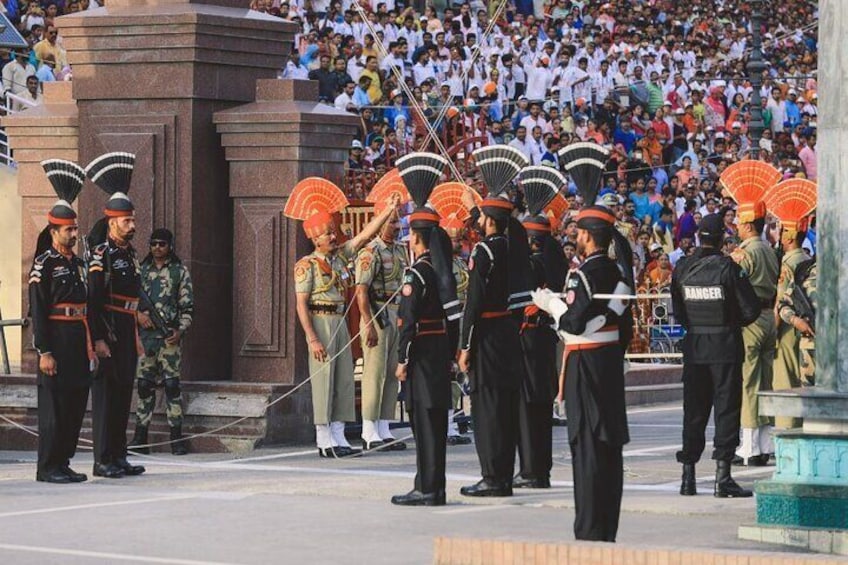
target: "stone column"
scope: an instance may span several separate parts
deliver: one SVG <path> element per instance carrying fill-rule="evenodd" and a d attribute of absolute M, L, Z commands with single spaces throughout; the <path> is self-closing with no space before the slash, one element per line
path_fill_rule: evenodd
<path fill-rule="evenodd" d="M 842 106 L 848 91 L 848 68 L 842 63 L 848 59 L 848 43 L 838 40 L 848 22 L 848 4 L 840 0 L 820 0 L 819 87 L 821 94 L 818 143 L 818 195 L 817 220 L 818 308 L 816 323 L 816 387 L 761 393 L 760 409 L 762 414 L 804 417 L 803 430 L 780 433 L 775 440 L 776 469 L 772 479 L 756 483 L 758 529 L 740 528 L 740 535 L 765 540 L 775 539 L 774 530 L 782 532 L 778 538 L 791 545 L 804 545 L 801 540 L 828 539 L 826 533 L 810 533 L 806 528 L 848 529 L 848 344 L 848 256 L 843 252 L 848 237 L 848 220 L 844 212 L 848 206 L 848 191 L 844 185 L 848 176 L 848 119 Z M 819 545 L 813 549 L 830 552 L 830 546 Z M 837 541 L 833 535 L 833 552 Z"/>
<path fill-rule="evenodd" d="M 79 123 L 77 105 L 72 96 L 72 84 L 68 82 L 44 83 L 44 101 L 42 105 L 3 118 L 2 123 L 5 128 L 18 165 L 18 191 L 23 199 L 22 208 L 22 315 L 28 311 L 28 277 L 32 263 L 37 236 L 47 223 L 46 216 L 57 197 L 40 164 L 44 159 L 59 158 L 78 161 Z M 21 372 L 36 373 L 38 359 L 32 346 L 32 336 L 29 328 L 22 328 Z"/>
<path fill-rule="evenodd" d="M 247 11 L 244 0 L 109 0 L 107 7 L 81 12 L 56 19 L 74 72 L 73 90 L 79 109 L 80 147 L 79 160 L 84 165 L 106 151 L 135 152 L 137 160 L 130 194 L 137 208 L 138 231 L 134 242 L 140 254 L 146 254 L 148 237 L 153 227 L 166 227 L 175 232 L 177 252 L 187 264 L 195 281 L 195 319 L 184 345 L 183 377 L 190 380 L 230 379 L 232 247 L 232 204 L 228 194 L 226 165 L 211 118 L 215 112 L 254 100 L 255 80 L 275 77 L 291 47 L 295 26 L 272 16 Z M 101 215 L 106 195 L 89 184 L 80 201 L 81 225 L 87 228 Z"/>
<path fill-rule="evenodd" d="M 233 201 L 234 253 L 233 298 L 233 378 L 240 381 L 263 382 L 293 385 L 307 378 L 307 347 L 296 316 L 294 286 L 292 275 L 294 262 L 312 249 L 297 221 L 287 220 L 282 214 L 287 198 L 295 184 L 305 177 L 341 178 L 350 143 L 357 131 L 358 119 L 350 114 L 316 102 L 318 95 L 317 82 L 301 80 L 259 80 L 256 84 L 256 102 L 216 113 L 214 117 L 229 166 L 229 194 Z M 305 388 L 282 413 L 268 418 L 283 434 L 280 440 L 311 439 L 311 404 Z"/>

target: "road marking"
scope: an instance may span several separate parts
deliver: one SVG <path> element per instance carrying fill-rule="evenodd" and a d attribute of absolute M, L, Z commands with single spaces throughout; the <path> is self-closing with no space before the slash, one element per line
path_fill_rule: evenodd
<path fill-rule="evenodd" d="M 15 551 L 71 556 L 98 558 L 111 561 L 126 561 L 175 565 L 235 565 L 222 562 L 203 561 L 183 559 L 154 557 L 102 552 L 57 548 L 50 548 L 38 546 L 29 546 L 0 543 L 0 549 Z"/>
<path fill-rule="evenodd" d="M 627 412 L 628 415 L 650 413 L 660 412 L 677 411 L 683 411 L 682 403 L 681 405 L 669 406 L 660 406 L 656 407 L 644 408 L 629 410 Z"/>
<path fill-rule="evenodd" d="M 12 517 L 68 511 L 127 505 L 143 504 L 148 503 L 197 498 L 197 494 L 168 496 L 129 500 L 99 503 L 38 509 L 33 510 L 19 511 L 0 513 L 0 518 Z"/>
<path fill-rule="evenodd" d="M 494 504 L 490 505 L 465 505 L 460 508 L 433 511 L 434 514 L 459 514 L 481 512 L 519 507 L 522 505 L 516 504 Z"/>
<path fill-rule="evenodd" d="M 242 463 L 288 458 L 309 455 L 315 455 L 317 448 L 306 450 L 279 454 L 242 458 L 219 462 L 222 464 L 227 464 Z"/>
<path fill-rule="evenodd" d="M 622 452 L 622 456 L 627 457 L 644 455 L 653 453 L 680 449 L 680 443 L 647 448 L 628 450 Z"/>

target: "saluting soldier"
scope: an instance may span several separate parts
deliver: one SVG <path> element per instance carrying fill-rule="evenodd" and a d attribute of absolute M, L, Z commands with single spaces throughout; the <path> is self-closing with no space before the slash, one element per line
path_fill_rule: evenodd
<path fill-rule="evenodd" d="M 392 504 L 414 506 L 437 506 L 446 504 L 445 475 L 447 412 L 451 404 L 450 366 L 456 349 L 458 320 L 462 314 L 456 299 L 455 283 L 451 267 L 451 254 L 449 237 L 439 226 L 440 216 L 433 210 L 425 206 L 428 197 L 447 164 L 447 160 L 437 154 L 413 153 L 398 160 L 398 168 L 417 206 L 409 218 L 411 231 L 410 246 L 417 259 L 404 275 L 399 318 L 399 363 L 396 373 L 398 379 L 407 383 L 408 408 L 416 445 L 417 470 L 414 489 L 407 494 L 391 497 Z"/>
<path fill-rule="evenodd" d="M 529 297 L 529 253 L 525 230 L 512 215 L 514 208 L 506 193 L 508 184 L 527 163 L 526 156 L 510 147 L 490 146 L 474 151 L 475 161 L 486 181 L 489 193 L 480 206 L 471 209 L 471 214 L 485 238 L 474 246 L 469 263 L 470 281 L 461 326 L 459 369 L 465 372 L 473 371 L 470 375 L 472 404 L 474 408 L 475 443 L 481 468 L 482 479 L 477 484 L 462 487 L 460 493 L 466 496 L 511 496 L 517 440 L 520 389 L 525 370 L 520 352 L 519 321 L 512 311 L 525 306 L 520 297 L 525 292 Z M 489 166 L 503 162 L 511 158 L 512 171 L 505 175 L 502 167 L 495 172 Z M 476 204 L 466 192 L 465 205 L 470 208 Z"/>
<path fill-rule="evenodd" d="M 557 391 L 557 335 L 551 327 L 553 320 L 533 303 L 524 308 L 520 334 L 526 376 L 520 390 L 518 449 L 520 470 L 513 480 L 513 488 L 550 488 L 550 474 L 552 466 L 552 404 Z M 551 221 L 542 211 L 557 195 L 559 187 L 567 185 L 566 180 L 557 170 L 547 166 L 530 166 L 521 171 L 520 177 L 529 215 L 522 221 L 528 237 L 533 288 L 549 288 L 557 292 L 563 289 L 568 267 L 560 245 L 551 235 Z"/>
<path fill-rule="evenodd" d="M 781 261 L 780 274 L 777 285 L 777 295 L 778 303 L 775 307 L 775 318 L 777 325 L 777 353 L 774 363 L 773 390 L 783 390 L 800 387 L 802 383 L 799 346 L 801 334 L 791 322 L 783 319 L 779 314 L 780 301 L 787 293 L 787 289 L 792 285 L 795 271 L 808 257 L 801 246 L 806 238 L 807 222 L 807 215 L 815 209 L 817 197 L 817 188 L 815 183 L 806 179 L 793 178 L 779 183 L 764 196 L 768 211 L 780 220 L 780 241 L 784 252 Z M 799 417 L 775 416 L 775 427 L 784 429 L 800 427 L 803 423 Z"/>
<path fill-rule="evenodd" d="M 758 391 L 771 389 L 776 348 L 776 328 L 774 310 L 780 267 L 776 252 L 761 238 L 765 223 L 766 208 L 762 201 L 752 202 L 740 202 L 738 212 L 739 234 L 743 241 L 731 256 L 747 275 L 760 301 L 761 315 L 755 322 L 744 327 L 742 332 L 745 349 L 745 358 L 742 366 L 743 390 L 741 414 L 742 442 L 736 453 L 733 464 L 765 465 L 773 451 L 769 421 L 767 417 L 759 415 Z"/>
<path fill-rule="evenodd" d="M 408 263 L 406 247 L 395 241 L 400 227 L 399 219 L 396 214 L 384 223 L 379 234 L 358 253 L 355 264 L 356 298 L 360 313 L 360 336 L 363 354 L 363 368 L 361 382 L 362 443 L 365 450 L 380 448 L 391 450 L 404 450 L 407 444 L 395 440 L 390 431 L 390 421 L 395 419 L 395 411 L 397 403 L 398 385 L 395 375 L 398 360 L 397 356 L 399 288 Z"/>
<path fill-rule="evenodd" d="M 815 318 L 818 307 L 817 300 L 817 266 L 815 257 L 803 262 L 797 266 L 792 279 L 778 303 L 779 314 L 782 321 L 793 326 L 800 335 L 799 349 L 800 355 L 800 372 L 803 386 L 813 386 L 815 382 Z"/>
<path fill-rule="evenodd" d="M 141 263 L 141 285 L 148 300 L 142 300 L 138 315 L 141 341 L 144 352 L 138 366 L 138 400 L 136 414 L 136 426 L 132 446 L 147 445 L 149 428 L 156 400 L 156 386 L 163 386 L 166 408 L 166 416 L 170 431 L 171 451 L 175 456 L 188 454 L 186 443 L 182 438 L 183 413 L 180 381 L 181 357 L 181 342 L 192 323 L 194 305 L 192 281 L 187 267 L 175 252 L 173 232 L 165 228 L 158 228 L 152 232 L 150 239 L 150 252 Z M 150 448 L 142 447 L 136 450 L 146 454 Z"/>
<path fill-rule="evenodd" d="M 627 301 L 594 298 L 596 294 L 629 295 L 632 290 L 625 284 L 620 268 L 608 253 L 613 237 L 615 217 L 606 207 L 590 206 L 578 213 L 578 253 L 585 258 L 579 269 L 570 271 L 565 282 L 565 301 L 560 299 L 548 288 L 533 292 L 534 303 L 553 317 L 567 349 L 565 389 L 565 401 L 569 419 L 568 432 L 574 478 L 575 515 L 574 530 L 576 539 L 614 542 L 617 533 L 623 484 L 622 446 L 629 442 L 624 389 L 624 355 L 626 344 L 622 343 L 628 321 L 622 315 L 626 308 Z"/>
<path fill-rule="evenodd" d="M 85 171 L 75 163 L 61 160 L 49 160 L 41 163 L 59 199 L 47 214 L 48 225 L 39 235 L 33 264 L 29 278 L 29 298 L 34 346 L 39 356 L 37 377 L 38 399 L 38 458 L 36 480 L 53 483 L 84 482 L 88 476 L 70 469 L 70 459 L 74 456 L 86 408 L 94 361 L 87 319 L 87 276 L 84 263 L 73 251 L 78 235 L 77 215 L 71 206 L 81 190 L 85 179 Z"/>
<path fill-rule="evenodd" d="M 136 231 L 133 203 L 128 196 L 135 158 L 133 154 L 117 152 L 106 154 L 92 161 L 86 169 L 87 176 L 100 188 L 110 195 L 104 210 L 105 216 L 94 225 L 89 236 L 92 248 L 89 264 L 89 320 L 96 353 L 101 362 L 92 386 L 93 431 L 94 439 L 94 475 L 110 478 L 142 474 L 146 468 L 128 463 L 126 434 L 140 345 L 137 327 L 137 314 L 140 284 L 140 270 L 135 250 L 131 243 Z"/>
<path fill-rule="evenodd" d="M 341 245 L 337 245 L 337 232 L 333 214 L 342 211 L 348 203 L 343 193 L 336 185 L 322 178 L 310 177 L 297 184 L 290 195 L 284 214 L 289 218 L 303 220 L 303 228 L 314 247 L 314 251 L 296 262 L 294 272 L 297 314 L 310 350 L 309 369 L 311 379 L 313 414 L 319 456 L 327 458 L 355 455 L 362 451 L 351 447 L 345 436 L 345 423 L 355 421 L 353 360 L 349 347 L 350 337 L 344 318 L 346 308 L 345 293 L 353 284 L 353 278 L 348 266 L 358 250 L 378 232 L 381 227 L 395 211 L 398 198 L 394 197 L 387 207 L 369 222 L 358 235 Z"/>

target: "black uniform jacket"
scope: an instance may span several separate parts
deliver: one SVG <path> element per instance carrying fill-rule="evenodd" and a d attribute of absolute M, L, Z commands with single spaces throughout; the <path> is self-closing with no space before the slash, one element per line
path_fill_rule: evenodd
<path fill-rule="evenodd" d="M 534 305 L 524 308 L 524 318 L 520 329 L 521 343 L 523 349 L 526 372 L 522 387 L 524 401 L 536 403 L 551 403 L 556 393 L 557 379 L 556 356 L 556 348 L 558 337 L 551 327 L 552 320 L 549 315 Z M 533 288 L 549 288 L 543 256 L 540 252 L 530 256 Z M 551 289 L 558 293 L 563 289 Z"/>
<path fill-rule="evenodd" d="M 623 366 L 624 350 L 618 342 L 597 348 L 572 351 L 568 352 L 565 391 L 569 438 L 571 442 L 576 441 L 584 426 L 588 427 L 593 436 L 611 445 L 622 445 L 630 441 L 626 416 Z M 617 265 L 605 252 L 598 252 L 588 256 L 579 269 L 570 272 L 566 281 L 566 302 L 569 310 L 559 318 L 559 329 L 571 334 L 580 335 L 585 331 L 587 322 L 599 315 L 607 315 L 607 327 L 626 323 L 608 308 L 609 301 L 605 299 L 593 299 L 590 295 L 612 293 L 622 277 Z"/>
<path fill-rule="evenodd" d="M 118 341 L 131 340 L 135 342 L 137 334 L 135 316 L 107 309 L 106 305 L 120 306 L 131 300 L 138 300 L 141 283 L 139 266 L 133 246 L 122 247 L 118 246 L 109 238 L 106 243 L 102 243 L 93 249 L 89 265 L 89 321 L 94 340 L 107 339 L 110 327 Z"/>
<path fill-rule="evenodd" d="M 508 254 L 507 237 L 501 233 L 486 238 L 473 248 L 469 262 L 469 283 L 466 304 L 464 309 L 460 347 L 471 352 L 473 373 L 471 377 L 472 391 L 480 386 L 512 389 L 517 390 L 523 381 L 525 371 L 519 337 L 520 320 L 508 312 L 509 297 Z"/>
<path fill-rule="evenodd" d="M 675 319 L 686 329 L 683 345 L 684 363 L 702 364 L 723 363 L 741 363 L 744 357 L 744 347 L 740 329 L 754 321 L 761 315 L 761 305 L 747 276 L 737 263 L 716 249 L 708 248 L 697 248 L 692 256 L 681 258 L 673 271 L 671 292 Z"/>
<path fill-rule="evenodd" d="M 451 405 L 451 379 L 450 366 L 455 349 L 450 346 L 444 309 L 439 295 L 437 277 L 427 252 L 419 257 L 404 275 L 398 319 L 399 335 L 399 364 L 407 364 L 408 402 L 410 409 L 449 409 Z"/>
<path fill-rule="evenodd" d="M 38 372 L 38 383 L 47 378 L 56 378 L 61 386 L 86 386 L 90 384 L 91 374 L 86 325 L 81 321 L 58 321 L 48 319 L 52 315 L 83 314 L 87 299 L 85 264 L 79 257 L 73 256 L 69 259 L 51 248 L 35 258 L 29 279 L 29 297 L 34 345 L 39 353 L 51 353 L 57 362 L 57 376 L 47 377 Z M 75 304 L 79 306 L 74 313 L 70 307 L 62 307 L 61 313 L 56 305 Z"/>

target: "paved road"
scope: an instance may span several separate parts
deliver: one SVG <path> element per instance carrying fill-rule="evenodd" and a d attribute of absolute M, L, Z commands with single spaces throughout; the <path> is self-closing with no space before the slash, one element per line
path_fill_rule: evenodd
<path fill-rule="evenodd" d="M 439 535 L 535 540 L 552 542 L 572 540 L 573 504 L 565 428 L 555 428 L 554 488 L 548 491 L 518 491 L 512 499 L 470 500 L 458 495 L 459 487 L 480 478 L 473 446 L 448 447 L 448 506 L 440 508 L 397 508 L 388 503 L 390 495 L 409 491 L 414 473 L 414 451 L 369 454 L 362 458 L 330 461 L 318 458 L 314 448 L 264 449 L 242 458 L 214 455 L 136 457 L 149 468 L 144 476 L 113 480 L 99 479 L 76 485 L 50 485 L 34 482 L 34 452 L 0 452 L 0 562 L 20 564 L 66 563 L 83 564 L 126 562 L 183 564 L 206 563 L 370 563 L 415 564 L 432 562 L 432 537 Z M 677 404 L 632 409 L 630 416 L 632 442 L 625 448 L 625 490 L 619 542 L 638 545 L 771 550 L 775 547 L 735 539 L 737 526 L 754 521 L 754 499 L 722 500 L 711 497 L 713 464 L 706 460 L 699 468 L 701 496 L 686 499 L 677 494 L 680 469 L 673 457 L 679 446 L 681 410 Z M 737 471 L 740 483 L 750 487 L 754 479 L 768 476 L 773 468 Z M 75 469 L 90 472 L 91 455 L 82 451 L 74 460 Z"/>

